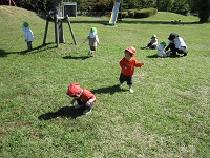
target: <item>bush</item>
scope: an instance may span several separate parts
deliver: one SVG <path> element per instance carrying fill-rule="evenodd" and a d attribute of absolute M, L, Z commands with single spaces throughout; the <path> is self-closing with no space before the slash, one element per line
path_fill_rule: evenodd
<path fill-rule="evenodd" d="M 121 17 L 123 18 L 127 18 L 128 16 L 128 12 L 121 12 Z"/>
<path fill-rule="evenodd" d="M 129 11 L 128 14 L 128 18 L 134 18 L 134 12 L 133 11 Z"/>
<path fill-rule="evenodd" d="M 142 9 L 129 9 L 128 12 L 128 16 L 126 17 L 133 18 L 146 18 L 154 15 L 159 11 L 157 9 L 153 8 L 144 8 Z"/>

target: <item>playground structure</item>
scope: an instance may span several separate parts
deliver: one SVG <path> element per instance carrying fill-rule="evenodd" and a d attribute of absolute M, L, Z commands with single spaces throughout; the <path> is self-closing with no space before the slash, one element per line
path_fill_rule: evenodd
<path fill-rule="evenodd" d="M 57 47 L 58 47 L 60 43 L 65 43 L 64 35 L 63 30 L 63 22 L 66 21 L 68 25 L 71 36 L 76 46 L 77 44 L 77 42 L 74 34 L 72 30 L 70 22 L 70 19 L 67 14 L 64 18 L 63 11 L 63 0 L 54 0 L 54 4 L 53 13 L 52 13 L 55 26 L 55 42 L 57 43 Z M 49 13 L 46 17 L 46 22 L 44 35 L 43 44 L 44 45 L 46 44 L 46 40 L 48 28 L 49 22 L 51 18 L 51 17 Z"/>
<path fill-rule="evenodd" d="M 3 5 L 12 5 L 16 6 L 15 0 L 0 0 L 0 4 Z"/>
<path fill-rule="evenodd" d="M 116 24 L 118 17 L 118 16 L 120 9 L 121 3 L 120 5 L 121 1 L 122 0 L 118 0 L 114 1 L 114 2 L 111 15 L 109 22 L 109 24 L 114 25 Z"/>

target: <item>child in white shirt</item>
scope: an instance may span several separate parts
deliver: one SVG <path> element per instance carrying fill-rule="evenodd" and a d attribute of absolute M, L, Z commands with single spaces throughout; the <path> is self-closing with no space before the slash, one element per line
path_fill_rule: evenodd
<path fill-rule="evenodd" d="M 100 44 L 99 41 L 99 37 L 98 36 L 96 27 L 91 27 L 90 30 L 88 37 L 89 43 L 89 47 L 90 51 L 89 49 L 89 54 L 91 57 L 94 51 L 96 54 L 97 49 L 97 45 Z"/>
<path fill-rule="evenodd" d="M 26 41 L 27 45 L 28 51 L 31 51 L 33 48 L 32 44 L 34 40 L 34 35 L 32 31 L 29 27 L 29 25 L 26 21 L 25 23 L 24 21 L 22 30 L 24 34 L 25 43 Z"/>

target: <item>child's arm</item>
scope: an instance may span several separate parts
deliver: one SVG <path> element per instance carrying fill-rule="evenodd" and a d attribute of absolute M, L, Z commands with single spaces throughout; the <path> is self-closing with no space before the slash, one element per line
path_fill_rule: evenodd
<path fill-rule="evenodd" d="M 91 104 L 95 101 L 96 101 L 96 96 L 94 94 L 85 104 L 88 106 Z"/>
<path fill-rule="evenodd" d="M 144 62 L 140 62 L 136 60 L 135 61 L 135 67 L 142 67 L 144 64 Z"/>

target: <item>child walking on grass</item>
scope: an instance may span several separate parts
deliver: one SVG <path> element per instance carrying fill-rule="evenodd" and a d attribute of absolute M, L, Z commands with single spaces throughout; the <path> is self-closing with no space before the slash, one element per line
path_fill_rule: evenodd
<path fill-rule="evenodd" d="M 89 91 L 85 89 L 83 89 L 81 88 L 79 83 L 70 83 L 68 87 L 67 94 L 69 96 L 73 98 L 73 101 L 72 99 L 71 103 L 76 106 L 74 107 L 77 109 L 82 108 L 84 109 L 83 114 L 87 114 L 91 113 L 91 112 L 93 105 L 93 104 L 96 100 L 96 96 Z"/>
<path fill-rule="evenodd" d="M 24 22 L 23 25 L 22 32 L 23 30 L 25 42 L 27 43 L 27 47 L 28 51 L 31 51 L 33 48 L 32 44 L 34 40 L 34 35 L 32 31 L 29 27 L 29 24 L 26 22 Z"/>
<path fill-rule="evenodd" d="M 97 32 L 97 28 L 95 27 L 91 27 L 90 30 L 88 37 L 89 43 L 89 56 L 93 56 L 94 51 L 96 54 L 97 50 L 97 45 L 101 43 L 99 43 L 99 38 Z"/>
<path fill-rule="evenodd" d="M 145 64 L 142 62 L 137 61 L 134 57 L 135 52 L 136 54 L 136 50 L 133 46 L 129 46 L 131 47 L 126 48 L 124 52 L 124 57 L 120 62 L 121 72 L 120 77 L 119 81 L 120 79 L 120 86 L 122 86 L 123 82 L 126 81 L 128 86 L 129 86 L 129 89 L 130 93 L 133 93 L 132 86 L 132 77 L 134 73 L 134 67 L 141 67 Z"/>

